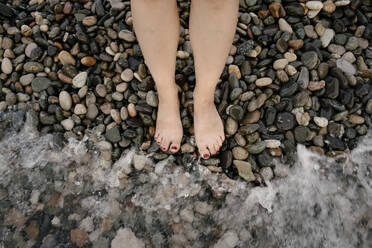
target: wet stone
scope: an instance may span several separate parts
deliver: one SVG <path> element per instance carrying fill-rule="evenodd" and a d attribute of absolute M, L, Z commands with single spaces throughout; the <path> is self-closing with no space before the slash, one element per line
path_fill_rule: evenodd
<path fill-rule="evenodd" d="M 295 119 L 294 115 L 288 112 L 282 112 L 277 115 L 277 118 L 276 123 L 278 128 L 284 130 L 288 130 L 292 129 L 295 125 Z"/>

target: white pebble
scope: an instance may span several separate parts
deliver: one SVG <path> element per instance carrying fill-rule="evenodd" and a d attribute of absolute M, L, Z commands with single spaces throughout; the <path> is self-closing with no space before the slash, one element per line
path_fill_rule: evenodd
<path fill-rule="evenodd" d="M 314 122 L 320 127 L 326 127 L 328 124 L 328 119 L 327 119 L 323 117 L 319 117 L 315 116 L 314 118 Z"/>

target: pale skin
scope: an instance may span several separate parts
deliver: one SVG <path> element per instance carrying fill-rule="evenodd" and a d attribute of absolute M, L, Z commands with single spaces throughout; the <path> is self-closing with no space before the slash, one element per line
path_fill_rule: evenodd
<path fill-rule="evenodd" d="M 194 123 L 195 139 L 200 154 L 205 160 L 218 152 L 225 138 L 223 123 L 216 109 L 214 102 L 214 93 L 220 76 L 225 65 L 228 54 L 231 48 L 238 17 L 239 0 L 191 0 L 189 30 L 194 59 L 195 68 L 196 84 L 193 95 L 194 99 Z M 159 100 L 156 126 L 155 139 L 163 151 L 177 152 L 180 148 L 183 130 L 180 118 L 178 92 L 175 82 L 175 67 L 180 27 L 176 0 L 131 0 L 131 5 L 134 29 L 146 63 L 156 84 Z"/>

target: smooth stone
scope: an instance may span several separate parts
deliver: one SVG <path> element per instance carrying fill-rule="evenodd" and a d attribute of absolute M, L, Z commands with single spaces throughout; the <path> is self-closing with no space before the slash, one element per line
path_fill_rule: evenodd
<path fill-rule="evenodd" d="M 232 135 L 236 133 L 238 129 L 238 125 L 237 121 L 236 121 L 231 117 L 229 116 L 226 121 L 225 124 L 225 128 L 226 132 L 228 135 Z"/>
<path fill-rule="evenodd" d="M 150 90 L 152 91 L 147 92 L 146 97 L 146 103 L 151 106 L 153 107 L 157 107 L 159 102 L 158 98 L 154 91 Z"/>
<path fill-rule="evenodd" d="M 13 69 L 13 67 L 10 59 L 8 58 L 4 58 L 2 59 L 1 68 L 2 72 L 9 75 L 10 74 L 12 73 Z"/>
<path fill-rule="evenodd" d="M 288 64 L 288 60 L 286 59 L 280 59 L 276 60 L 273 64 L 273 69 L 276 70 L 281 70 L 285 68 Z"/>
<path fill-rule="evenodd" d="M 66 131 L 71 131 L 73 129 L 74 125 L 74 121 L 72 119 L 68 118 L 69 119 L 66 119 L 62 121 L 61 120 L 61 124 Z"/>
<path fill-rule="evenodd" d="M 328 120 L 327 118 L 315 116 L 314 118 L 313 118 L 316 125 L 320 127 L 324 127 L 328 126 Z"/>
<path fill-rule="evenodd" d="M 302 89 L 306 89 L 308 87 L 309 81 L 309 72 L 307 68 L 308 67 L 302 67 L 298 77 L 297 82 L 300 88 L 301 87 Z"/>
<path fill-rule="evenodd" d="M 253 123 L 257 123 L 259 121 L 261 114 L 262 113 L 258 110 L 254 110 L 256 111 L 250 112 L 247 114 L 242 122 L 243 125 L 251 124 Z"/>
<path fill-rule="evenodd" d="M 250 163 L 245 161 L 237 160 L 233 160 L 233 163 L 234 165 L 237 169 L 240 177 L 241 177 L 246 181 L 250 182 L 255 181 L 256 178 L 255 177 L 252 171 L 252 167 Z"/>
<path fill-rule="evenodd" d="M 87 113 L 87 109 L 86 109 L 85 105 L 81 104 L 76 104 L 74 109 L 74 113 L 77 115 L 82 115 Z"/>
<path fill-rule="evenodd" d="M 295 116 L 292 114 L 288 112 L 282 112 L 277 115 L 277 118 L 276 123 L 278 128 L 282 130 L 288 130 L 292 129 L 295 125 Z"/>
<path fill-rule="evenodd" d="M 121 79 L 125 82 L 129 82 L 134 78 L 134 74 L 132 70 L 128 68 L 124 70 L 121 74 Z"/>
<path fill-rule="evenodd" d="M 260 78 L 255 81 L 256 86 L 260 87 L 264 87 L 269 85 L 272 84 L 272 79 L 269 77 L 262 77 L 264 78 Z"/>
<path fill-rule="evenodd" d="M 22 85 L 22 86 L 26 86 L 30 84 L 31 84 L 32 80 L 35 78 L 34 74 L 33 74 L 29 73 L 31 74 L 22 75 L 19 80 Z"/>
<path fill-rule="evenodd" d="M 336 64 L 337 68 L 338 68 L 345 73 L 351 74 L 352 75 L 356 74 L 356 70 L 352 64 L 346 60 L 344 59 L 338 59 L 337 61 L 336 59 Z"/>
<path fill-rule="evenodd" d="M 68 64 L 70 64 L 75 65 L 76 63 L 76 62 L 72 55 L 68 52 L 63 50 L 59 53 L 58 58 L 63 65 Z"/>
<path fill-rule="evenodd" d="M 233 231 L 231 230 L 227 230 L 222 236 L 213 247 L 214 248 L 233 248 L 237 246 L 239 242 L 239 238 L 237 234 Z M 255 2 L 257 1 L 253 1 L 251 2 Z"/>
<path fill-rule="evenodd" d="M 284 32 L 293 33 L 293 30 L 290 24 L 288 24 L 288 23 L 284 18 L 280 18 L 279 21 L 278 20 L 280 30 Z"/>
<path fill-rule="evenodd" d="M 35 92 L 39 92 L 45 90 L 50 86 L 51 82 L 52 81 L 48 78 L 44 77 L 37 77 L 33 79 L 31 83 L 32 90 Z"/>
<path fill-rule="evenodd" d="M 121 30 L 118 35 L 120 39 L 124 39 L 122 40 L 129 42 L 134 42 L 136 41 L 136 37 L 133 32 L 132 32 L 129 30 Z"/>
<path fill-rule="evenodd" d="M 280 147 L 281 143 L 281 141 L 279 140 L 272 139 L 270 140 L 265 140 L 266 146 L 266 148 L 276 148 Z"/>
<path fill-rule="evenodd" d="M 70 95 L 67 91 L 61 91 L 59 95 L 59 103 L 62 109 L 67 110 L 65 111 L 69 111 L 71 109 L 72 105 L 72 99 Z"/>
<path fill-rule="evenodd" d="M 8 106 L 15 105 L 17 102 L 17 98 L 16 94 L 15 94 L 12 92 L 8 92 L 5 97 L 5 101 Z"/>
<path fill-rule="evenodd" d="M 364 123 L 365 121 L 365 119 L 364 118 L 360 116 L 355 114 L 351 114 L 348 119 L 349 122 L 353 124 L 359 125 Z"/>
<path fill-rule="evenodd" d="M 115 126 L 110 129 L 106 130 L 105 134 L 105 138 L 109 141 L 113 143 L 116 143 L 120 141 L 121 139 L 120 131 L 119 130 L 118 126 Z"/>
<path fill-rule="evenodd" d="M 304 143 L 306 141 L 310 131 L 309 130 L 307 127 L 302 126 L 298 126 L 294 129 L 294 133 L 296 141 L 300 143 Z"/>
<path fill-rule="evenodd" d="M 312 68 L 313 70 L 318 62 L 318 57 L 317 53 L 313 51 L 309 51 L 309 52 L 302 53 L 301 60 L 306 67 L 311 70 Z"/>
<path fill-rule="evenodd" d="M 244 147 L 237 146 L 232 149 L 232 151 L 233 157 L 238 160 L 244 160 L 248 158 L 249 154 L 246 149 L 242 148 Z"/>
<path fill-rule="evenodd" d="M 320 39 L 321 39 L 322 45 L 323 48 L 328 47 L 328 46 L 334 37 L 335 35 L 335 33 L 333 29 L 326 28 L 324 32 Z"/>
<path fill-rule="evenodd" d="M 83 88 L 81 87 L 85 86 L 88 76 L 88 73 L 86 72 L 81 72 L 77 74 L 72 80 L 72 84 L 77 88 Z"/>
<path fill-rule="evenodd" d="M 318 10 L 322 9 L 323 5 L 324 4 L 320 1 L 310 1 L 306 2 L 306 7 L 310 9 L 311 10 Z"/>
<path fill-rule="evenodd" d="M 88 104 L 87 108 L 87 112 L 86 117 L 89 119 L 94 120 L 97 116 L 99 112 L 98 108 L 97 107 L 94 103 L 90 103 L 92 104 Z"/>
<path fill-rule="evenodd" d="M 44 67 L 43 64 L 36 62 L 26 62 L 23 66 L 24 71 L 28 72 L 35 73 L 43 71 Z"/>
<path fill-rule="evenodd" d="M 248 146 L 247 151 L 248 149 L 248 153 L 253 154 L 258 154 L 262 152 L 266 149 L 266 143 L 265 141 L 261 141 L 259 142 L 258 142 L 250 146 Z"/>
<path fill-rule="evenodd" d="M 238 121 L 238 120 L 242 120 L 244 117 L 244 112 L 243 108 L 239 105 L 233 105 L 229 108 L 228 113 L 232 118 L 233 118 Z"/>

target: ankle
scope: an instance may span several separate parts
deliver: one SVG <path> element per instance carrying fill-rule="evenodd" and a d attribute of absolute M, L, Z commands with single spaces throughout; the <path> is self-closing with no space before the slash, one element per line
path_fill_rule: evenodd
<path fill-rule="evenodd" d="M 174 84 L 175 85 L 170 85 L 158 87 L 157 88 L 159 103 L 167 103 L 171 102 L 178 101 L 178 89 L 176 85 Z"/>
<path fill-rule="evenodd" d="M 208 90 L 209 91 L 205 90 L 205 91 L 198 89 L 195 88 L 195 89 L 193 93 L 194 104 L 203 105 L 214 105 L 214 91 Z"/>

